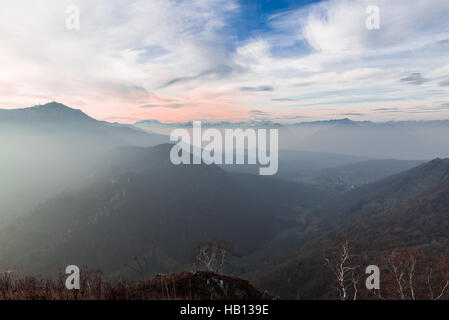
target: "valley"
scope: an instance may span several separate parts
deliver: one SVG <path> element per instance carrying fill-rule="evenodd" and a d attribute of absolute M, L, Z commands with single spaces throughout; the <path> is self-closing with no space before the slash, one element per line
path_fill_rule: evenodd
<path fill-rule="evenodd" d="M 343 233 L 352 239 L 368 264 L 393 244 L 398 248 L 419 248 L 431 256 L 445 254 L 447 248 L 449 165 L 448 159 L 417 160 L 374 159 L 350 155 L 290 150 L 280 150 L 279 171 L 275 176 L 259 176 L 253 166 L 207 165 L 175 165 L 170 161 L 171 143 L 164 143 L 164 137 L 136 129 L 99 122 L 68 107 L 53 103 L 11 113 L 0 112 L 14 130 L 2 131 L 4 142 L 10 134 L 17 149 L 10 149 L 11 169 L 6 173 L 12 183 L 1 186 L 14 196 L 4 203 L 0 222 L 0 268 L 51 279 L 69 263 L 101 270 L 106 278 L 149 279 L 162 275 L 194 269 L 193 254 L 198 245 L 220 240 L 232 246 L 233 254 L 226 259 L 220 272 L 246 279 L 273 295 L 288 299 L 303 298 L 311 299 L 332 298 L 330 275 L 323 263 L 323 252 L 332 247 Z M 32 144 L 32 148 L 17 148 L 28 144 L 27 131 L 33 132 L 33 141 L 43 140 L 46 144 Z M 19 213 L 5 213 L 8 203 L 23 209 Z M 24 189 L 22 181 L 33 181 L 38 188 Z M 35 161 L 23 171 L 23 161 L 32 157 Z M 47 124 L 46 118 L 58 119 L 58 124 Z M 32 125 L 24 125 L 23 118 L 32 120 Z"/>

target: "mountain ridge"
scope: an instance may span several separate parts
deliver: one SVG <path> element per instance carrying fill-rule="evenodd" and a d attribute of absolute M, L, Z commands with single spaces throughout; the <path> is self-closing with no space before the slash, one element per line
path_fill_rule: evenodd
<path fill-rule="evenodd" d="M 0 204 L 0 220 L 5 216 L 25 213 L 40 202 L 46 200 L 56 192 L 83 183 L 86 173 L 86 168 L 90 168 L 91 164 L 98 156 L 111 148 L 123 145 L 150 146 L 170 141 L 167 136 L 145 132 L 140 129 L 129 126 L 117 125 L 96 120 L 79 110 L 73 109 L 59 103 L 53 102 L 45 105 L 19 109 L 0 110 L 0 156 L 2 163 L 0 174 L 4 183 L 0 185 L 0 193 L 5 195 Z"/>
<path fill-rule="evenodd" d="M 0 109 L 0 121 L 6 122 L 7 121 L 17 121 L 21 122 L 26 121 L 42 121 L 46 122 L 57 121 L 62 121 L 66 122 L 75 121 L 80 121 L 101 122 L 89 116 L 79 109 L 74 109 L 57 102 L 51 102 L 43 105 L 37 105 L 30 107 L 14 109 Z"/>
<path fill-rule="evenodd" d="M 347 236 L 368 261 L 375 261 L 379 255 L 389 248 L 417 248 L 429 253 L 433 256 L 446 252 L 449 244 L 449 235 L 447 231 L 449 227 L 449 159 L 438 158 L 419 166 L 346 193 L 348 201 L 339 206 L 332 200 L 319 212 L 323 213 L 320 222 L 308 228 L 312 230 L 294 247 L 274 264 L 261 266 L 258 270 L 249 271 L 246 276 L 260 286 L 284 297 L 293 298 L 298 295 L 315 299 L 327 297 L 331 291 L 331 283 L 320 275 L 327 272 L 324 262 L 324 253 L 334 246 L 337 238 L 342 235 Z M 287 282 L 286 275 L 295 280 Z M 419 181 L 424 181 L 424 185 L 420 186 Z M 283 283 L 284 287 L 277 284 Z"/>
<path fill-rule="evenodd" d="M 89 186 L 61 194 L 41 204 L 30 213 L 2 228 L 0 245 L 4 259 L 10 263 L 18 263 L 36 271 L 47 271 L 72 259 L 81 265 L 102 268 L 106 273 L 121 272 L 124 264 L 131 261 L 134 256 L 146 256 L 153 262 L 148 272 L 176 272 L 184 265 L 190 263 L 192 248 L 200 242 L 221 239 L 232 242 L 240 253 L 245 254 L 258 248 L 294 221 L 297 212 L 309 208 L 325 198 L 326 194 L 312 186 L 295 184 L 270 177 L 253 176 L 240 178 L 214 165 L 173 165 L 169 160 L 170 143 L 159 146 L 145 148 L 139 147 L 120 147 L 107 153 L 105 159 L 98 162 L 100 173 L 90 181 Z"/>

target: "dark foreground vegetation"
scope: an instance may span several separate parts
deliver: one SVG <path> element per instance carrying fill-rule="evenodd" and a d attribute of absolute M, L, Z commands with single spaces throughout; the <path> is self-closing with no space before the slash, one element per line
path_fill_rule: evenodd
<path fill-rule="evenodd" d="M 70 290 L 66 289 L 63 276 L 56 280 L 46 280 L 33 277 L 21 277 L 6 273 L 0 274 L 0 300 L 263 300 L 272 299 L 269 295 L 253 286 L 247 281 L 242 279 L 205 271 L 191 272 L 183 272 L 167 275 L 159 275 L 153 279 L 146 281 L 106 280 L 103 276 L 102 272 L 93 270 L 83 274 L 80 283 L 80 290 Z"/>

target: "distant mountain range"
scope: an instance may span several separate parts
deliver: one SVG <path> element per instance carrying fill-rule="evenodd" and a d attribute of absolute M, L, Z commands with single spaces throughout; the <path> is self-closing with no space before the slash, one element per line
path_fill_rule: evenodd
<path fill-rule="evenodd" d="M 289 127 L 312 126 L 320 125 L 329 126 L 341 125 L 354 126 L 400 126 L 417 125 L 422 126 L 438 124 L 449 125 L 449 120 L 411 121 L 389 121 L 383 122 L 361 121 L 355 121 L 348 118 L 340 118 L 342 119 L 337 119 L 313 121 L 309 121 L 290 123 L 280 123 L 269 120 L 262 120 L 240 121 L 235 122 L 227 121 L 202 121 L 203 125 L 209 127 L 256 127 L 262 126 L 280 127 Z M 182 122 L 163 122 L 153 119 L 149 119 L 147 120 L 142 120 L 135 122 L 135 126 L 148 128 L 155 127 L 153 128 L 162 127 L 192 127 L 192 121 Z"/>
<path fill-rule="evenodd" d="M 449 140 L 444 137 L 449 136 L 449 120 L 421 121 L 395 121 L 385 122 L 355 121 L 345 118 L 333 120 L 293 123 L 295 124 L 282 124 L 266 120 L 258 120 L 234 123 L 230 122 L 204 122 L 203 127 L 212 127 L 222 130 L 229 128 L 270 128 L 279 130 L 279 149 L 351 155 L 368 159 L 374 159 L 429 160 L 439 157 L 449 157 Z M 192 122 L 174 123 L 162 123 L 156 120 L 144 120 L 136 123 L 135 126 L 153 132 L 158 132 L 169 135 L 172 129 L 177 127 L 192 128 Z"/>
<path fill-rule="evenodd" d="M 449 121 L 445 120 L 439 121 L 425 121 L 415 122 L 411 121 L 378 123 L 368 122 L 356 122 L 346 119 L 337 121 L 332 121 L 305 123 L 289 127 L 280 131 L 280 141 L 282 148 L 298 149 L 305 151 L 339 153 L 371 158 L 396 159 L 408 160 L 412 159 L 429 160 L 439 157 L 449 157 L 449 141 L 443 137 L 449 136 Z"/>

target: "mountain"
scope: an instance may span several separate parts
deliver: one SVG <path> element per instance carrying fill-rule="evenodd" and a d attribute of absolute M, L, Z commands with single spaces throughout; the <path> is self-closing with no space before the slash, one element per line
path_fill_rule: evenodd
<path fill-rule="evenodd" d="M 276 176 L 283 179 L 295 181 L 307 182 L 316 184 L 316 174 L 322 170 L 339 166 L 354 164 L 363 161 L 370 159 L 367 158 L 335 153 L 321 152 L 309 152 L 297 150 L 281 149 L 278 154 L 279 168 Z M 223 169 L 234 172 L 241 172 L 255 174 L 259 173 L 259 165 L 242 165 L 238 166 L 230 165 L 220 165 Z"/>
<path fill-rule="evenodd" d="M 167 143 L 167 136 L 153 134 L 132 126 L 115 124 L 95 120 L 82 112 L 54 102 L 43 106 L 12 110 L 0 110 L 1 167 L 0 204 L 0 269 L 17 266 L 32 274 L 46 275 L 55 274 L 69 264 L 103 269 L 107 276 L 139 277 L 130 266 L 139 262 L 145 277 L 191 269 L 193 247 L 204 241 L 223 240 L 232 243 L 239 256 L 228 260 L 225 272 L 249 279 L 260 287 L 284 298 L 327 298 L 332 289 L 326 269 L 323 264 L 323 254 L 340 234 L 347 234 L 356 242 L 360 253 L 369 260 L 393 243 L 402 248 L 421 248 L 436 256 L 449 245 L 448 234 L 449 160 L 439 158 L 429 162 L 379 159 L 384 155 L 401 154 L 400 158 L 423 159 L 430 155 L 445 153 L 448 122 L 398 123 L 355 122 L 347 119 L 279 127 L 281 145 L 286 144 L 293 149 L 279 151 L 279 173 L 275 176 L 260 176 L 252 173 L 252 166 L 172 165 L 169 155 L 172 145 Z"/>
<path fill-rule="evenodd" d="M 324 254 L 327 249 L 332 248 L 338 235 L 345 234 L 357 245 L 357 251 L 370 261 L 375 261 L 377 256 L 393 245 L 397 248 L 418 248 L 428 253 L 434 258 L 447 251 L 449 240 L 448 228 L 449 224 L 449 159 L 436 159 L 412 169 L 360 187 L 330 201 L 321 208 L 311 214 L 316 222 L 308 226 L 309 232 L 293 244 L 279 256 L 273 256 L 271 252 L 262 250 L 251 256 L 251 265 L 260 265 L 257 270 L 247 269 L 246 276 L 258 285 L 284 298 L 302 297 L 312 299 L 327 297 L 332 290 L 329 272 L 324 265 Z M 265 262 L 268 256 L 272 257 L 270 263 Z"/>
<path fill-rule="evenodd" d="M 47 124 L 76 123 L 95 123 L 97 121 L 87 115 L 80 110 L 70 108 L 62 104 L 56 102 L 52 102 L 43 105 L 39 105 L 32 107 L 17 109 L 0 110 L 0 123 L 8 125 L 12 123 L 21 124 L 47 123 Z"/>
<path fill-rule="evenodd" d="M 82 112 L 58 103 L 54 102 L 43 105 L 22 109 L 0 110 L 0 157 L 2 165 L 0 171 L 2 182 L 0 186 L 0 219 L 9 216 L 27 211 L 40 202 L 69 187 L 83 183 L 88 168 L 92 165 L 92 161 L 107 150 L 114 147 L 125 145 L 151 146 L 168 141 L 168 137 L 154 134 L 150 134 L 131 126 L 118 125 L 95 120 Z"/>
<path fill-rule="evenodd" d="M 425 161 L 419 160 L 374 159 L 348 155 L 323 152 L 308 152 L 296 150 L 279 150 L 279 168 L 276 177 L 291 181 L 311 183 L 334 191 L 340 193 L 350 190 L 363 185 L 412 168 L 421 164 Z M 240 172 L 254 174 L 258 174 L 259 165 L 245 165 L 241 166 L 225 165 L 219 167 L 231 172 Z"/>
<path fill-rule="evenodd" d="M 220 130 L 227 128 L 270 128 L 279 130 L 279 149 L 298 150 L 309 152 L 318 152 L 351 155 L 367 159 L 394 159 L 407 160 L 414 159 L 428 161 L 433 158 L 449 156 L 449 142 L 446 138 L 449 134 L 449 120 L 417 121 L 391 121 L 387 122 L 355 121 L 346 118 L 323 121 L 303 122 L 290 124 L 286 123 L 281 124 L 269 121 L 229 122 L 224 121 L 214 123 L 204 122 L 203 127 L 214 127 Z M 179 123 L 161 123 L 156 120 L 145 120 L 135 124 L 138 128 L 168 134 L 176 127 L 192 128 L 191 122 Z"/>
<path fill-rule="evenodd" d="M 351 219 L 355 217 L 360 217 L 395 205 L 404 202 L 420 195 L 438 186 L 449 177 L 449 160 L 445 159 L 436 159 L 411 169 L 366 185 L 346 193 L 325 205 L 321 211 L 317 212 L 318 215 L 329 217 L 331 221 L 337 221 L 341 223 L 343 219 Z"/>
<path fill-rule="evenodd" d="M 315 152 L 324 152 L 348 154 L 362 157 L 407 160 L 411 159 L 428 160 L 439 157 L 449 157 L 449 142 L 445 137 L 449 135 L 449 120 L 433 121 L 409 121 L 387 122 L 352 121 L 348 119 L 327 121 L 303 123 L 287 126 L 279 132 L 281 148 L 285 148 Z"/>
<path fill-rule="evenodd" d="M 240 255 L 246 255 L 260 248 L 279 232 L 287 228 L 301 211 L 309 209 L 330 196 L 314 186 L 283 181 L 272 177 L 246 176 L 230 174 L 215 166 L 197 165 L 174 166 L 170 161 L 169 154 L 172 145 L 166 144 L 153 147 L 121 147 L 110 151 L 98 162 L 98 166 L 89 180 L 90 185 L 75 191 L 67 192 L 40 205 L 29 214 L 4 225 L 0 232 L 0 261 L 9 265 L 20 265 L 35 272 L 52 272 L 69 262 L 102 269 L 109 274 L 121 274 L 129 272 L 124 265 L 133 261 L 134 257 L 145 258 L 148 263 L 146 272 L 150 274 L 180 270 L 191 262 L 192 249 L 200 242 L 218 239 L 232 242 Z"/>
<path fill-rule="evenodd" d="M 80 110 L 70 108 L 62 104 L 54 102 L 43 105 L 20 109 L 0 109 L 0 131 L 1 137 L 10 135 L 14 136 L 33 135 L 37 136 L 42 135 L 48 139 L 57 140 L 58 136 L 66 138 L 66 144 L 71 139 L 70 143 L 83 143 L 87 145 L 91 145 L 100 143 L 105 143 L 111 146 L 124 145 L 128 144 L 135 145 L 142 145 L 146 146 L 160 144 L 168 141 L 168 137 L 160 135 L 147 133 L 142 130 L 132 126 L 122 125 L 95 120 L 84 113 Z"/>
<path fill-rule="evenodd" d="M 327 185 L 336 189 L 346 191 L 350 190 L 368 183 L 373 182 L 415 167 L 423 163 L 425 161 L 413 160 L 405 160 L 382 159 L 378 160 L 369 160 L 347 165 L 323 169 L 315 175 L 318 184 L 323 185 Z"/>
<path fill-rule="evenodd" d="M 202 126 L 209 128 L 244 128 L 253 127 L 260 128 L 258 127 L 271 128 L 279 128 L 283 126 L 278 123 L 267 120 L 253 120 L 251 121 L 242 121 L 238 122 L 222 121 L 217 121 L 213 122 L 207 121 L 202 121 Z M 155 130 L 163 128 L 193 128 L 193 121 L 184 122 L 180 122 L 164 123 L 154 119 L 148 119 L 139 121 L 134 124 L 137 127 L 144 129 L 151 129 Z"/>
<path fill-rule="evenodd" d="M 392 242 L 402 246 L 410 246 L 433 245 L 437 246 L 441 243 L 448 243 L 449 239 L 448 229 L 449 225 L 449 159 L 436 159 L 408 172 L 408 177 L 403 176 L 401 184 L 396 185 L 396 189 L 402 187 L 414 196 L 402 197 L 403 201 L 379 211 L 365 213 L 363 207 L 357 214 L 358 218 L 347 224 L 347 228 L 355 238 L 359 239 L 360 245 L 366 248 L 377 249 Z M 412 187 L 416 180 L 418 187 Z"/>

